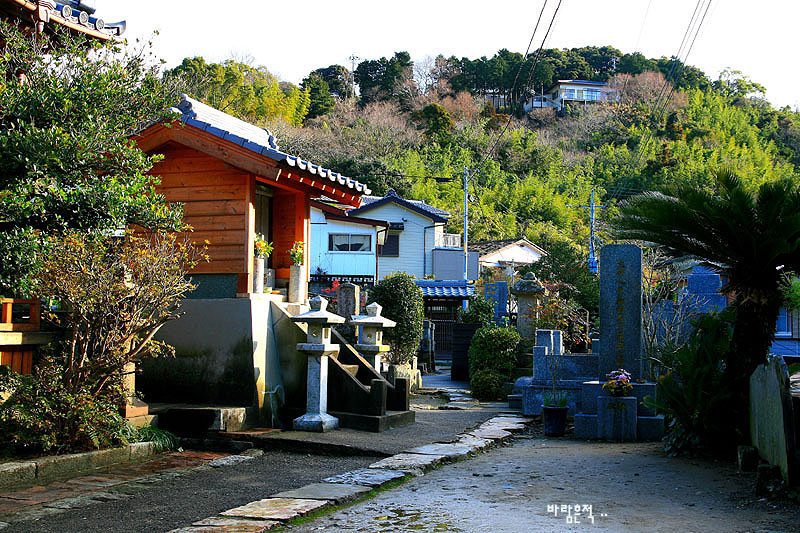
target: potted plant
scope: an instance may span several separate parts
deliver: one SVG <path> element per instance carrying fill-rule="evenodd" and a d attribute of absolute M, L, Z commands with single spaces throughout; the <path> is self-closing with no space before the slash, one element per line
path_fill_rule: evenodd
<path fill-rule="evenodd" d="M 602 388 L 609 396 L 620 397 L 625 397 L 630 395 L 633 391 L 633 386 L 631 382 L 631 375 L 625 369 L 618 369 L 607 374 L 608 381 L 603 384 Z"/>
<path fill-rule="evenodd" d="M 288 294 L 288 301 L 294 303 L 303 303 L 305 300 L 305 283 L 304 250 L 304 245 L 303 241 L 295 241 L 291 249 L 287 250 L 292 262 L 290 269 L 290 276 Z"/>
<path fill-rule="evenodd" d="M 567 405 L 568 401 L 568 395 L 566 391 L 556 389 L 559 376 L 559 368 L 563 354 L 552 351 L 547 355 L 547 364 L 550 375 L 551 385 L 550 390 L 543 393 L 543 401 L 542 414 L 545 436 L 563 436 L 565 432 L 567 415 L 569 409 Z"/>
<path fill-rule="evenodd" d="M 254 253 L 255 257 L 254 264 L 254 274 L 253 293 L 264 293 L 265 264 L 273 249 L 273 244 L 265 239 L 264 235 L 256 233 L 254 245 Z M 271 286 L 270 286 L 267 292 L 271 292 Z"/>

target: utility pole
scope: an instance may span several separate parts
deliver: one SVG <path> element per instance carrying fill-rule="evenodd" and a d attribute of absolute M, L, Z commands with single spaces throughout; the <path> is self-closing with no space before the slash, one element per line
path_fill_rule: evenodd
<path fill-rule="evenodd" d="M 463 277 L 464 281 L 468 281 L 468 168 L 465 166 L 464 173 L 464 228 L 463 237 L 464 259 Z"/>
<path fill-rule="evenodd" d="M 567 207 L 588 208 L 590 213 L 590 224 L 589 257 L 587 261 L 590 273 L 597 274 L 598 268 L 594 245 L 595 212 L 595 209 L 600 208 L 605 208 L 605 205 L 596 205 L 594 201 L 594 187 L 591 192 L 589 205 L 567 205 Z"/>
<path fill-rule="evenodd" d="M 353 54 L 348 58 L 351 62 L 351 71 L 350 75 L 351 87 L 351 98 L 355 98 L 355 91 L 354 87 L 355 79 L 354 81 L 355 67 L 355 62 L 360 60 L 360 58 L 354 54 Z"/>

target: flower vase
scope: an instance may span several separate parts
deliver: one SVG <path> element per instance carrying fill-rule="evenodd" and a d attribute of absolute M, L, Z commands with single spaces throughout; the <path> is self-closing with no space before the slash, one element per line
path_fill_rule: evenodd
<path fill-rule="evenodd" d="M 305 303 L 306 295 L 305 265 L 292 265 L 290 268 L 290 274 L 288 292 L 288 301 L 291 303 Z"/>
<path fill-rule="evenodd" d="M 264 290 L 264 277 L 265 259 L 262 257 L 255 257 L 254 262 L 253 287 L 253 292 L 259 294 L 263 294 Z"/>

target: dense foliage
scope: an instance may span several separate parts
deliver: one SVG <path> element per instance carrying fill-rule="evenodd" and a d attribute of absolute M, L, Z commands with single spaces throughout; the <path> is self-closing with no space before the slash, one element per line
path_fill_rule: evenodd
<path fill-rule="evenodd" d="M 712 448 L 728 447 L 743 435 L 731 434 L 738 425 L 734 419 L 736 415 L 730 407 L 738 392 L 729 386 L 723 370 L 730 356 L 729 352 L 732 336 L 730 313 L 717 315 L 701 315 L 694 323 L 695 329 L 688 343 L 662 361 L 661 374 L 658 382 L 656 398 L 647 398 L 648 402 L 656 407 L 658 411 L 665 414 L 668 420 L 667 442 L 666 451 L 673 455 L 691 451 L 703 445 Z"/>
<path fill-rule="evenodd" d="M 505 379 L 509 379 L 516 362 L 517 356 L 516 348 L 520 341 L 519 333 L 513 328 L 501 327 L 493 325 L 486 325 L 477 330 L 471 341 L 469 351 L 469 362 L 470 376 L 481 370 L 492 370 L 502 375 Z"/>
<path fill-rule="evenodd" d="M 396 322 L 396 327 L 384 330 L 384 337 L 391 347 L 387 358 L 392 364 L 406 363 L 417 354 L 422 336 L 424 312 L 422 292 L 416 284 L 413 277 L 403 272 L 399 272 L 383 279 L 369 291 L 368 297 L 369 303 L 376 302 L 382 306 L 382 315 Z"/>
<path fill-rule="evenodd" d="M 118 47 L 90 44 L 61 34 L 58 48 L 46 48 L 48 41 L 27 36 L 15 27 L 3 24 L 0 28 L 4 45 L 0 54 L 0 70 L 6 74 L 0 85 L 0 258 L 0 295 L 26 297 L 32 294 L 30 273 L 47 253 L 47 237 L 72 229 L 112 231 L 133 222 L 148 227 L 176 227 L 180 220 L 180 210 L 167 207 L 153 189 L 154 180 L 146 174 L 155 160 L 138 150 L 128 137 L 137 129 L 167 115 L 177 96 L 163 81 L 145 53 L 124 53 Z"/>
<path fill-rule="evenodd" d="M 469 304 L 467 309 L 458 308 L 457 314 L 459 322 L 468 323 L 480 324 L 486 326 L 494 322 L 495 309 L 494 301 L 486 299 L 479 291 L 469 298 Z"/>
<path fill-rule="evenodd" d="M 58 302 L 59 310 L 45 317 L 64 331 L 64 340 L 48 346 L 47 355 L 36 364 L 33 376 L 22 376 L 9 372 L 0 375 L 0 390 L 12 393 L 0 407 L 0 443 L 34 451 L 61 451 L 103 447 L 125 441 L 129 436 L 118 410 L 125 401 L 123 385 L 124 371 L 132 371 L 130 364 L 147 357 L 171 353 L 171 347 L 153 340 L 153 336 L 164 323 L 177 317 L 178 302 L 193 288 L 186 278 L 187 270 L 195 266 L 197 255 L 194 250 L 174 237 L 164 234 L 119 238 L 99 234 L 71 233 L 65 236 L 52 238 L 49 247 L 50 252 L 35 275 L 39 290 Z"/>

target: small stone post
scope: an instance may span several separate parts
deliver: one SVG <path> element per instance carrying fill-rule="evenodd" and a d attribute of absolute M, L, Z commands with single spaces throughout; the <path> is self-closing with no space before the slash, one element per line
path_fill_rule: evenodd
<path fill-rule="evenodd" d="M 381 369 L 382 354 L 388 351 L 390 347 L 382 343 L 383 328 L 396 327 L 396 322 L 381 316 L 382 307 L 376 302 L 366 306 L 367 315 L 355 315 L 351 317 L 350 325 L 355 326 L 360 326 L 362 331 L 358 337 L 360 342 L 355 345 L 356 350 L 371 358 L 375 368 L 379 373 Z"/>
<path fill-rule="evenodd" d="M 337 314 L 344 317 L 350 317 L 356 315 L 360 315 L 360 287 L 352 283 L 341 283 L 336 290 L 337 302 Z M 349 343 L 355 344 L 359 341 L 354 327 L 348 324 L 336 329 Z"/>
<path fill-rule="evenodd" d="M 297 350 L 306 353 L 308 358 L 307 383 L 307 413 L 293 420 L 293 428 L 297 430 L 321 432 L 328 431 L 338 427 L 338 419 L 327 413 L 328 356 L 339 354 L 340 345 L 331 343 L 331 325 L 345 322 L 344 318 L 326 311 L 327 299 L 317 296 L 310 300 L 311 311 L 290 318 L 295 322 L 306 323 L 308 327 L 308 343 L 297 343 Z"/>

